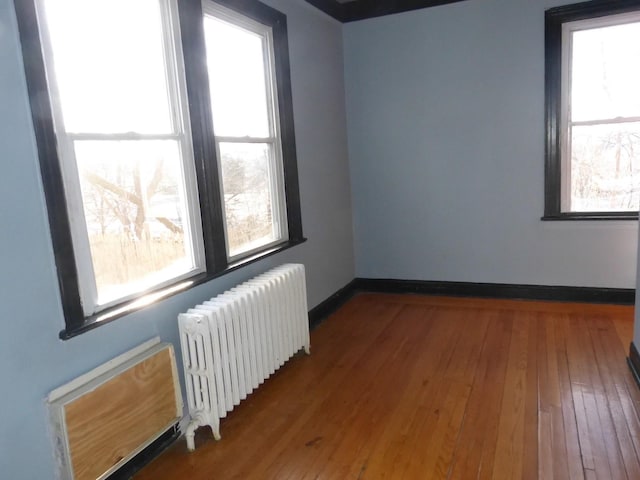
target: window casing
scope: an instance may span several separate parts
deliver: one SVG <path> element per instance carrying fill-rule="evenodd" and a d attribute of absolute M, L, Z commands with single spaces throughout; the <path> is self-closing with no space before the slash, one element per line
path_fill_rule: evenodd
<path fill-rule="evenodd" d="M 64 54 L 52 44 L 61 40 L 49 30 L 56 30 L 55 21 L 47 22 L 46 0 L 16 0 L 15 5 L 21 38 L 26 75 L 66 325 L 60 338 L 68 338 L 145 306 L 159 299 L 183 290 L 303 241 L 297 178 L 285 16 L 257 1 L 237 2 L 228 0 L 208 1 L 203 3 L 172 0 L 149 0 L 140 3 L 158 9 L 160 25 L 151 25 L 162 33 L 154 39 L 161 43 L 165 95 L 165 118 L 158 112 L 132 128 L 136 103 L 143 103 L 144 90 L 132 101 L 121 103 L 131 110 L 124 115 L 91 115 L 92 110 L 81 102 L 69 102 L 69 91 L 85 88 L 91 81 L 69 86 L 56 69 Z M 271 116 L 274 120 L 268 136 L 279 156 L 274 156 L 272 182 L 279 209 L 275 216 L 280 225 L 275 238 L 230 256 L 225 231 L 223 185 L 218 154 L 220 139 L 214 135 L 211 107 L 213 96 L 222 92 L 210 92 L 206 58 L 203 9 L 251 25 L 268 39 L 269 52 L 266 84 L 272 91 Z M 171 233 L 182 245 L 177 249 L 183 257 L 169 266 L 162 264 L 151 278 L 137 279 L 122 292 L 108 295 L 100 279 L 104 277 L 91 254 L 96 245 L 91 236 L 99 229 L 96 210 L 98 191 L 117 199 L 121 204 L 136 207 L 134 214 L 124 215 L 120 210 L 118 228 L 107 222 L 101 224 L 101 235 L 132 234 L 135 250 Z M 122 17 L 131 19 L 133 7 L 124 1 Z M 127 72 L 122 72 L 111 79 L 117 83 Z M 80 8 L 73 20 L 83 22 Z M 118 102 L 118 97 L 104 102 L 107 106 Z M 102 98 L 95 96 L 88 100 L 99 104 Z M 154 80 L 146 80 L 150 91 Z M 146 40 L 153 35 L 138 35 Z M 74 119 L 73 108 L 80 112 Z M 86 166 L 100 168 L 99 173 Z M 130 39 L 129 48 L 136 50 Z"/>
<path fill-rule="evenodd" d="M 554 8 L 546 12 L 545 52 L 546 66 L 545 80 L 546 140 L 545 185 L 545 220 L 626 219 L 638 219 L 637 208 L 638 195 L 635 191 L 640 185 L 640 148 L 636 154 L 630 149 L 621 163 L 621 157 L 625 155 L 620 136 L 634 140 L 639 113 L 629 115 L 628 109 L 619 107 L 626 102 L 605 102 L 597 96 L 607 88 L 607 70 L 617 62 L 618 66 L 625 63 L 605 52 L 617 51 L 607 38 L 616 38 L 601 34 L 607 27 L 628 26 L 640 20 L 640 2 L 624 0 L 619 2 L 590 2 Z M 597 52 L 590 52 L 594 38 L 601 46 Z M 620 164 L 625 163 L 624 173 L 620 174 Z M 593 77 L 603 78 L 599 85 Z"/>

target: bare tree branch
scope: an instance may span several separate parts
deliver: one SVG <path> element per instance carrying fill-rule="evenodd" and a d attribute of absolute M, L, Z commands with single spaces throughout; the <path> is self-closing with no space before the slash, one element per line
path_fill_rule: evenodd
<path fill-rule="evenodd" d="M 142 205 L 142 201 L 140 197 L 132 193 L 105 179 L 94 173 L 86 171 L 82 173 L 86 180 L 93 184 L 113 193 L 120 197 L 124 198 L 130 202 L 138 206 Z"/>

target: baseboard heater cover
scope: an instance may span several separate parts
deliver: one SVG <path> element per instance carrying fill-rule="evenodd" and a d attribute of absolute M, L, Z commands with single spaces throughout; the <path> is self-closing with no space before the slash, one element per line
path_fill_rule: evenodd
<path fill-rule="evenodd" d="M 57 467 L 57 478 L 61 480 L 102 480 L 107 478 L 169 430 L 177 425 L 183 415 L 183 405 L 173 346 L 156 337 L 85 374 L 51 392 L 47 399 Z"/>
<path fill-rule="evenodd" d="M 187 401 L 191 420 L 185 433 L 189 451 L 195 450 L 194 433 L 198 427 L 208 425 L 212 430 L 215 439 L 220 439 L 220 420 L 301 348 L 310 353 L 309 327 L 304 266 L 300 264 L 286 264 L 275 268 L 179 315 L 178 319 L 185 374 Z"/>

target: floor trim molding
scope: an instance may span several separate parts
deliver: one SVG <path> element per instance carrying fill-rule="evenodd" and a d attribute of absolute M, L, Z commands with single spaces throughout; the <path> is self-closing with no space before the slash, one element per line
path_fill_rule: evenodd
<path fill-rule="evenodd" d="M 355 280 L 353 280 L 346 285 L 309 311 L 309 323 L 311 329 L 315 328 L 326 318 L 336 311 L 358 291 L 354 287 Z"/>
<path fill-rule="evenodd" d="M 354 295 L 359 292 L 415 294 L 506 299 L 539 300 L 548 301 L 591 303 L 631 305 L 635 304 L 635 289 L 539 285 L 456 282 L 363 278 L 358 277 L 353 280 L 309 311 L 309 321 L 311 330 L 316 327 Z M 638 356 L 638 372 L 640 372 L 640 356 Z"/>
<path fill-rule="evenodd" d="M 563 286 L 557 286 L 513 284 L 454 282 L 360 278 L 355 278 L 353 287 L 360 291 L 391 293 L 413 293 L 431 295 L 462 296 L 492 298 L 538 300 L 633 305 L 635 300 L 635 289 Z"/>

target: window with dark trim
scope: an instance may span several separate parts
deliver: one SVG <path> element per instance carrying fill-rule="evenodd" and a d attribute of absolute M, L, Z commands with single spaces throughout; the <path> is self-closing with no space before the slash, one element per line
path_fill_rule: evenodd
<path fill-rule="evenodd" d="M 184 0 L 69 0 L 15 0 L 27 82 L 66 327 L 59 336 L 68 338 L 259 259 L 303 242 L 289 67 L 286 16 L 256 0 L 207 0 L 203 2 Z"/>
<path fill-rule="evenodd" d="M 640 0 L 605 1 L 598 0 L 552 8 L 545 13 L 545 114 L 546 118 L 545 209 L 543 220 L 578 220 L 637 219 L 640 205 L 640 90 L 636 87 L 640 82 Z"/>

